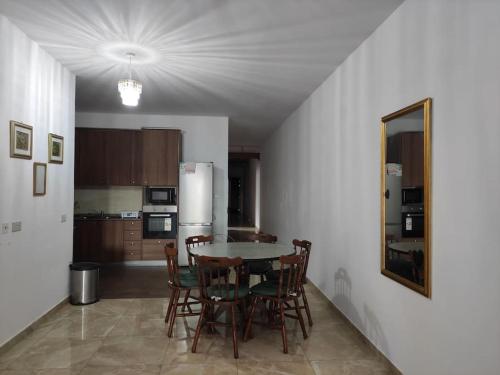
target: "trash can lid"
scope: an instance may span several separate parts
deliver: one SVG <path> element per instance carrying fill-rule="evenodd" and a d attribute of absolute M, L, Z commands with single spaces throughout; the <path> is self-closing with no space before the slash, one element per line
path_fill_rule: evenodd
<path fill-rule="evenodd" d="M 100 264 L 99 263 L 89 262 L 82 262 L 78 263 L 69 264 L 70 270 L 81 271 L 90 270 L 94 270 L 99 269 Z"/>

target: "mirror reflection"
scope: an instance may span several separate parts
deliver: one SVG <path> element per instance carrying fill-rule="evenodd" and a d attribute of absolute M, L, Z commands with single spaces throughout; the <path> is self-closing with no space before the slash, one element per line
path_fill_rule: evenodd
<path fill-rule="evenodd" d="M 428 272 L 427 265 L 426 237 L 425 176 L 426 167 L 424 154 L 425 146 L 425 103 L 421 102 L 393 115 L 386 116 L 383 120 L 383 131 L 385 142 L 383 173 L 383 195 L 384 213 L 383 226 L 384 238 L 382 260 L 382 272 L 424 294 L 428 295 L 427 276 Z"/>

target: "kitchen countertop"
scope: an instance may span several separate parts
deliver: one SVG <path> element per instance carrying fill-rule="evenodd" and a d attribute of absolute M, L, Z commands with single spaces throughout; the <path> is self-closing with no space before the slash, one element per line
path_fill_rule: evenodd
<path fill-rule="evenodd" d="M 110 214 L 106 213 L 102 214 L 89 213 L 87 214 L 75 214 L 74 216 L 74 220 L 78 220 L 82 221 L 87 220 L 142 220 L 142 217 L 136 218 L 122 218 L 120 214 Z"/>

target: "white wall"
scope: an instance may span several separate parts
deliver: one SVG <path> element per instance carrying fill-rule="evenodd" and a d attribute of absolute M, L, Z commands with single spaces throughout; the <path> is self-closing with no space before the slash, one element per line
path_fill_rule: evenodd
<path fill-rule="evenodd" d="M 498 374 L 500 367 L 500 234 L 498 216 L 500 209 L 500 43 L 500 3 L 493 1 L 461 1 L 409 0 L 401 5 L 274 133 L 264 147 L 262 157 L 263 190 L 262 194 L 263 230 L 277 234 L 281 240 L 289 241 L 294 237 L 310 239 L 313 243 L 309 277 L 405 375 Z M 380 274 L 380 169 L 379 123 L 382 116 L 429 96 L 433 98 L 432 181 L 433 196 L 432 229 L 432 299 L 428 299 Z"/>
<path fill-rule="evenodd" d="M 74 106 L 75 78 L 71 73 L 33 42 L 4 16 L 0 15 L 0 125 L 2 134 L 0 138 L 0 223 L 22 222 L 22 232 L 0 234 L 0 346 L 57 304 L 68 295 L 69 264 L 72 258 L 72 240 L 74 144 Z M 33 162 L 47 162 L 48 156 L 48 132 L 64 136 L 64 165 L 48 164 L 47 177 L 47 194 L 42 197 L 33 197 Z M 33 126 L 33 160 L 28 160 L 9 158 L 9 120 L 17 120 Z M 61 223 L 61 214 L 67 214 L 67 222 Z"/>
<path fill-rule="evenodd" d="M 151 115 L 141 114 L 123 114 L 79 112 L 76 115 L 76 127 L 84 127 L 130 129 L 138 129 L 145 127 L 173 128 L 182 130 L 182 157 L 183 161 L 207 162 L 214 162 L 214 233 L 227 235 L 228 174 L 228 117 L 194 116 Z"/>

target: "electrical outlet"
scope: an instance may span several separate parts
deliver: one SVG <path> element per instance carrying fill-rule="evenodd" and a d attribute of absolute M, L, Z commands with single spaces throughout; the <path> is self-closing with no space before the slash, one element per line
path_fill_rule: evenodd
<path fill-rule="evenodd" d="M 16 232 L 21 231 L 22 227 L 22 222 L 20 221 L 16 221 L 18 222 L 13 222 L 12 225 L 12 232 Z"/>
<path fill-rule="evenodd" d="M 64 214 L 62 215 L 61 216 L 61 223 L 63 223 L 67 221 L 67 216 L 68 215 Z"/>
<path fill-rule="evenodd" d="M 7 234 L 9 231 L 9 223 L 3 223 L 2 226 L 2 234 Z"/>

